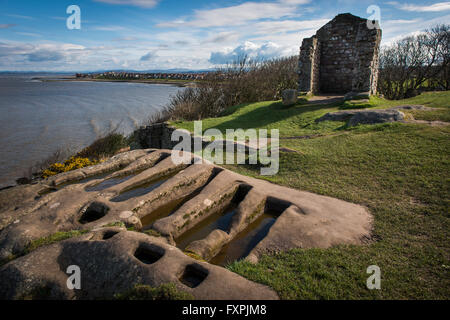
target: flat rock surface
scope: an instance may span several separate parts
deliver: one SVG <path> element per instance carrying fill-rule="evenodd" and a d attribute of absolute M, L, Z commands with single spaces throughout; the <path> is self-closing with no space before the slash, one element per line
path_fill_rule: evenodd
<path fill-rule="evenodd" d="M 404 114 L 397 110 L 371 110 L 367 111 L 363 111 L 357 112 L 350 118 L 349 122 L 349 126 L 355 126 L 359 124 L 371 124 L 384 123 L 400 121 L 404 119 Z"/>
<path fill-rule="evenodd" d="M 446 122 L 435 121 L 405 120 L 405 116 L 402 111 L 420 110 L 427 111 L 435 110 L 435 108 L 431 108 L 420 105 L 401 105 L 403 106 L 398 106 L 387 109 L 361 109 L 347 110 L 328 113 L 316 120 L 317 122 L 328 121 L 348 121 L 348 126 L 355 126 L 359 124 L 371 124 L 395 122 L 404 121 L 404 122 L 434 125 L 446 125 Z"/>

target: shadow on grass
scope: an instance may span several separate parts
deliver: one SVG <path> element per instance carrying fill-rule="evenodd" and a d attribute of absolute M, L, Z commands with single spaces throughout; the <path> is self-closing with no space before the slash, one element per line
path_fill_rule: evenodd
<path fill-rule="evenodd" d="M 247 129 L 265 127 L 269 126 L 271 124 L 282 121 L 289 118 L 298 116 L 304 113 L 317 111 L 323 109 L 327 109 L 332 108 L 334 104 L 308 105 L 307 100 L 303 98 L 299 103 L 293 106 L 285 106 L 280 102 L 275 102 L 265 107 L 257 108 L 251 111 L 237 115 L 231 120 L 226 121 L 213 127 L 220 130 L 224 133 L 226 129 Z M 247 104 L 243 104 L 236 107 L 232 110 L 228 110 L 227 115 L 230 115 L 241 109 L 253 104 L 248 102 Z"/>
<path fill-rule="evenodd" d="M 366 109 L 373 108 L 376 106 L 366 102 L 368 103 L 360 103 L 362 104 L 355 103 L 355 104 L 347 102 L 343 102 L 345 103 L 341 103 L 341 105 L 337 108 L 340 110 L 347 110 Z"/>

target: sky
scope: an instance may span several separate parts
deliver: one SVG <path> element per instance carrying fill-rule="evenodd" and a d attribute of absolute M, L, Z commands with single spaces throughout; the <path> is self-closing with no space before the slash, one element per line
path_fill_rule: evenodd
<path fill-rule="evenodd" d="M 212 0 L 52 0 L 0 0 L 0 71 L 60 71 L 77 72 L 120 69 L 137 70 L 167 69 L 180 68 L 192 70 L 209 69 L 231 61 L 244 54 L 258 58 L 272 58 L 298 54 L 302 39 L 314 35 L 317 30 L 338 14 L 348 12 L 361 17 L 372 18 L 378 11 L 368 10 L 374 6 L 379 8 L 379 19 L 383 34 L 382 45 L 388 45 L 405 36 L 417 33 L 440 23 L 450 23 L 450 2 L 405 0 L 401 1 L 347 0 L 255 0 L 251 1 L 233 0 L 222 1 Z M 66 12 L 71 4 L 80 7 L 80 29 L 67 28 L 67 20 L 75 11 Z"/>

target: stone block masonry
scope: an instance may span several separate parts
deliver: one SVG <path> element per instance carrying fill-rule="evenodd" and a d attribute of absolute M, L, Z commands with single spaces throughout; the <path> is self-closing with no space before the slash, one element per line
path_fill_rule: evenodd
<path fill-rule="evenodd" d="M 313 37 L 304 39 L 300 50 L 299 63 L 299 91 L 311 93 L 333 93 L 344 94 L 350 92 L 367 92 L 372 95 L 377 92 L 379 50 L 382 34 L 381 29 L 368 29 L 367 20 L 348 13 L 337 15 L 332 21 L 319 29 Z"/>
<path fill-rule="evenodd" d="M 143 127 L 142 127 L 137 130 L 137 136 L 139 144 L 144 148 L 172 149 L 178 142 L 171 141 L 171 137 L 176 128 L 170 126 L 166 123 L 158 123 Z"/>

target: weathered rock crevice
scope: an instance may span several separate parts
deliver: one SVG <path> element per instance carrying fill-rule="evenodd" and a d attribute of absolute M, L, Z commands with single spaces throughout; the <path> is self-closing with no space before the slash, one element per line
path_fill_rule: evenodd
<path fill-rule="evenodd" d="M 99 165 L 59 175 L 35 185 L 28 186 L 29 190 L 16 211 L 11 205 L 3 210 L 4 221 L 9 222 L 0 233 L 0 260 L 5 261 L 12 255 L 22 253 L 31 242 L 66 230 L 88 230 L 87 234 L 40 248 L 5 264 L 0 270 L 0 297 L 12 298 L 41 287 L 51 287 L 50 296 L 83 299 L 111 297 L 116 293 L 128 290 L 136 284 L 147 284 L 154 287 L 171 282 L 200 299 L 270 299 L 278 297 L 269 289 L 244 279 L 218 266 L 243 258 L 256 262 L 262 254 L 298 248 L 324 248 L 339 244 L 363 244 L 361 239 L 370 235 L 372 223 L 371 215 L 363 207 L 340 200 L 291 189 L 237 174 L 207 162 L 197 161 L 193 164 L 175 165 L 169 156 L 172 151 L 149 149 L 129 152 L 115 157 Z M 78 265 L 84 272 L 83 284 L 90 283 L 75 295 L 64 288 L 67 275 L 61 272 L 70 265 Z M 135 192 L 122 201 L 112 201 L 125 192 Z M 55 189 L 36 198 L 35 193 L 50 187 Z M 0 191 L 0 199 L 3 192 L 13 198 L 15 188 Z M 24 189 L 21 185 L 16 192 L 23 194 Z M 134 230 L 143 232 L 129 232 L 124 226 Z M 191 159 L 202 160 L 191 155 Z"/>

